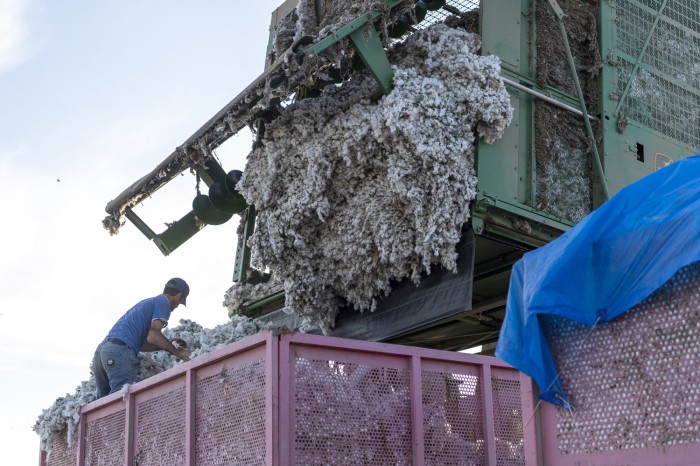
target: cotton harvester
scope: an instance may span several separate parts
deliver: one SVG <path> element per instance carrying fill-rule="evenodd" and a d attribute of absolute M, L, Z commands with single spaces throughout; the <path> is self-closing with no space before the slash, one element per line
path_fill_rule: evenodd
<path fill-rule="evenodd" d="M 700 442 L 699 338 L 700 334 L 700 154 L 700 102 L 700 6 L 697 0 L 288 0 L 273 13 L 264 72 L 161 163 L 108 204 L 104 227 L 115 234 L 127 218 L 167 256 L 202 229 L 241 216 L 232 285 L 225 298 L 234 322 L 246 322 L 255 332 L 93 402 L 87 381 L 80 413 L 58 408 L 63 429 L 44 429 L 41 466 L 116 464 L 211 464 L 310 465 L 314 464 L 479 465 L 696 464 Z M 194 174 L 197 191 L 189 212 L 157 234 L 133 209 L 185 170 Z M 212 151 L 247 126 L 255 136 L 246 167 L 226 167 Z M 453 351 L 478 346 L 500 358 Z"/>
<path fill-rule="evenodd" d="M 480 36 L 480 55 L 500 58 L 500 77 L 509 95 L 514 117 L 500 139 L 490 144 L 479 138 L 474 144 L 474 168 L 479 187 L 469 209 L 470 219 L 462 228 L 455 274 L 436 266 L 418 282 L 393 276 L 390 294 L 380 297 L 373 312 L 358 313 L 347 307 L 341 310 L 328 334 L 372 341 L 385 341 L 444 349 L 458 349 L 495 343 L 502 323 L 511 267 L 525 252 L 550 242 L 630 183 L 700 149 L 700 46 L 700 17 L 683 9 L 679 1 L 617 0 L 613 2 L 564 0 L 397 0 L 332 2 L 288 0 L 273 12 L 265 71 L 154 169 L 106 205 L 105 227 L 115 232 L 124 216 L 167 256 L 207 225 L 219 225 L 240 214 L 242 218 L 233 281 L 239 284 L 264 282 L 269 276 L 265 271 L 250 272 L 250 239 L 256 228 L 256 205 L 248 205 L 236 185 L 244 174 L 236 169 L 226 169 L 210 154 L 225 141 L 248 125 L 256 137 L 254 148 L 264 144 L 266 128 L 280 118 L 289 102 L 320 98 L 327 86 L 338 88 L 358 73 L 372 74 L 376 85 L 366 97 L 374 102 L 390 96 L 395 85 L 390 50 L 431 25 L 444 22 Z M 209 187 L 195 198 L 190 212 L 157 234 L 132 209 L 185 170 L 190 170 Z M 278 290 L 244 303 L 243 314 L 297 328 L 300 319 L 284 312 L 286 292 Z"/>

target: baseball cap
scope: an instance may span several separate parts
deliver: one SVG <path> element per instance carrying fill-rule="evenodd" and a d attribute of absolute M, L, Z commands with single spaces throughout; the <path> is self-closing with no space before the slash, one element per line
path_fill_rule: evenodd
<path fill-rule="evenodd" d="M 186 299 L 189 294 L 190 290 L 188 285 L 183 279 L 175 277 L 171 279 L 166 283 L 165 288 L 168 289 L 173 289 L 177 291 L 182 293 L 184 297 L 182 303 L 184 305 L 186 305 Z"/>

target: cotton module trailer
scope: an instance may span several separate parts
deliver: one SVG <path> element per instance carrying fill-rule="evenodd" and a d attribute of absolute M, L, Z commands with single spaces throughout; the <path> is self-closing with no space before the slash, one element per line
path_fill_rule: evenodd
<path fill-rule="evenodd" d="M 556 359 L 562 381 L 576 410 L 570 411 L 537 401 L 537 391 L 530 378 L 495 357 L 297 333 L 262 332 L 131 386 L 126 396 L 116 393 L 82 407 L 75 437 L 64 430 L 41 457 L 40 466 L 108 465 L 408 465 L 505 465 L 509 466 L 562 465 L 695 465 L 699 449 L 698 410 L 700 399 L 697 377 L 700 297 L 700 269 L 697 262 L 678 271 L 669 282 L 617 320 L 591 328 L 567 319 L 549 319 L 545 330 Z"/>
<path fill-rule="evenodd" d="M 565 1 L 561 0 L 497 0 L 342 2 L 299 2 L 288 0 L 273 12 L 264 72 L 153 170 L 108 204 L 105 226 L 116 232 L 124 216 L 168 256 L 207 224 L 220 224 L 239 214 L 242 220 L 233 276 L 234 283 L 257 283 L 267 278 L 263 273 L 249 273 L 251 252 L 248 241 L 256 228 L 256 205 L 248 205 L 236 188 L 243 167 L 222 167 L 211 152 L 246 126 L 253 128 L 259 145 L 292 97 L 298 102 L 323 96 L 324 86 L 340 87 L 358 72 L 370 72 L 376 83 L 371 100 L 391 95 L 393 86 L 392 48 L 435 23 L 444 23 L 479 35 L 481 56 L 497 56 L 514 115 L 500 139 L 488 145 L 481 137 L 474 142 L 474 168 L 479 185 L 458 248 L 457 274 L 436 268 L 416 286 L 411 280 L 394 280 L 391 294 L 380 298 L 375 312 L 340 311 L 330 335 L 453 350 L 495 343 L 503 320 L 506 294 L 512 265 L 527 251 L 549 243 L 629 183 L 700 150 L 700 19 L 697 2 L 674 0 Z M 194 199 L 193 210 L 158 234 L 135 211 L 139 202 L 189 168 L 207 187 Z M 244 304 L 242 313 L 297 328 L 299 319 L 284 312 L 285 292 L 277 291 Z M 339 50 L 346 61 L 323 60 L 326 55 L 336 57 Z M 336 23 L 327 18 L 345 12 Z M 319 32 L 315 37 L 304 33 L 310 29 Z"/>

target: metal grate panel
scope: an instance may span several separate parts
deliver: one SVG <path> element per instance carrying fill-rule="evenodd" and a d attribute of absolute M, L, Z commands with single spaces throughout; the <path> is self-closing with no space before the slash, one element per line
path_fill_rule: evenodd
<path fill-rule="evenodd" d="M 57 437 L 55 441 L 51 445 L 51 451 L 47 459 L 46 466 L 75 466 L 77 457 L 77 441 L 74 441 L 71 446 L 68 445 L 67 436 L 67 429 L 63 434 Z"/>
<path fill-rule="evenodd" d="M 185 417 L 186 395 L 185 386 L 137 404 L 137 447 L 135 460 L 139 466 L 178 465 L 184 465 L 186 460 L 185 455 L 185 434 L 186 430 Z"/>
<path fill-rule="evenodd" d="M 425 19 L 416 26 L 418 30 L 423 29 L 433 24 L 444 21 L 446 17 L 447 17 L 453 14 L 442 8 L 434 11 L 428 11 Z M 456 9 L 463 13 L 474 10 L 478 10 L 480 6 L 480 0 L 448 0 L 445 5 Z"/>
<path fill-rule="evenodd" d="M 700 443 L 700 374 L 697 370 L 700 365 L 700 261 L 682 269 L 664 285 L 643 301 L 621 316 L 593 329 L 563 318 L 546 318 L 550 345 L 559 369 L 560 377 L 575 409 L 573 413 L 558 409 L 559 449 L 562 454 L 586 453 L 643 448 L 661 448 L 674 445 Z"/>
<path fill-rule="evenodd" d="M 409 374 L 407 370 L 325 360 L 297 358 L 295 362 L 296 376 L 295 405 L 295 464 L 308 466 L 317 465 L 349 465 L 372 464 L 410 465 L 412 461 L 412 448 L 409 379 Z"/>
<path fill-rule="evenodd" d="M 124 463 L 125 447 L 125 411 L 120 411 L 87 423 L 86 441 L 85 462 L 85 466 L 112 466 Z"/>
<path fill-rule="evenodd" d="M 493 377 L 492 384 L 497 461 L 498 465 L 511 466 L 525 466 L 522 406 L 520 381 L 515 380 L 508 380 Z"/>
<path fill-rule="evenodd" d="M 226 466 L 235 464 L 256 465 L 264 465 L 266 453 L 265 416 L 265 364 L 263 358 L 255 361 L 227 369 L 198 381 L 196 387 L 196 463 L 214 466 Z"/>
<path fill-rule="evenodd" d="M 619 110 L 619 114 L 695 148 L 700 148 L 700 53 L 700 3 L 696 0 L 670 0 L 665 4 L 657 0 L 622 0 L 617 3 L 617 47 L 622 53 L 618 61 L 618 97 L 625 99 Z M 655 27 L 654 22 L 657 15 L 659 20 Z"/>
<path fill-rule="evenodd" d="M 424 436 L 426 465 L 452 465 L 485 464 L 482 393 L 480 380 L 476 375 L 423 371 L 422 376 Z"/>

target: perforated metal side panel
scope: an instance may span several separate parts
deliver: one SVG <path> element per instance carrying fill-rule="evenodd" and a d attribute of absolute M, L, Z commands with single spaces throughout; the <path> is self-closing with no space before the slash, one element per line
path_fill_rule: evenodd
<path fill-rule="evenodd" d="M 618 72 L 618 98 L 622 98 L 626 88 L 630 85 L 621 108 L 621 116 L 625 116 L 695 148 L 700 148 L 700 34 L 700 10 L 697 0 L 620 0 L 616 2 L 617 45 L 619 49 Z M 640 64 L 635 72 L 634 67 L 640 57 Z"/>
<path fill-rule="evenodd" d="M 482 391 L 478 376 L 463 374 L 423 371 L 423 415 L 426 465 L 478 465 L 485 464 Z"/>
<path fill-rule="evenodd" d="M 700 297 L 700 263 L 695 263 L 681 270 L 663 286 L 642 302 L 618 318 L 592 329 L 562 318 L 547 319 L 547 332 L 563 385 L 575 409 L 574 413 L 558 410 L 559 448 L 563 454 L 606 451 L 700 443 Z"/>
<path fill-rule="evenodd" d="M 520 386 L 519 381 L 502 379 L 495 377 L 492 380 L 492 390 L 494 409 L 494 417 L 497 460 L 498 465 L 509 466 L 525 466 L 522 406 Z"/>
<path fill-rule="evenodd" d="M 151 399 L 137 404 L 137 436 L 135 461 L 139 466 L 184 465 L 186 460 L 185 455 L 185 417 L 186 395 L 185 386 Z"/>
<path fill-rule="evenodd" d="M 67 436 L 67 432 L 64 432 L 63 435 L 58 436 L 51 446 L 51 451 L 46 462 L 46 466 L 75 466 L 77 463 L 77 440 L 73 442 L 72 446 L 68 447 Z"/>
<path fill-rule="evenodd" d="M 125 412 L 121 411 L 87 423 L 86 442 L 86 453 L 85 462 L 86 466 L 112 466 L 123 464 L 125 452 Z"/>
<path fill-rule="evenodd" d="M 295 364 L 296 369 L 295 418 L 295 464 L 304 466 L 325 465 L 411 465 L 412 452 L 409 381 L 408 371 L 404 370 L 324 360 L 311 360 L 297 357 Z"/>
<path fill-rule="evenodd" d="M 196 387 L 196 463 L 211 466 L 248 465 L 264 465 L 266 452 L 265 419 L 265 369 L 264 360 L 260 360 L 229 368 L 217 374 L 198 381 Z"/>

